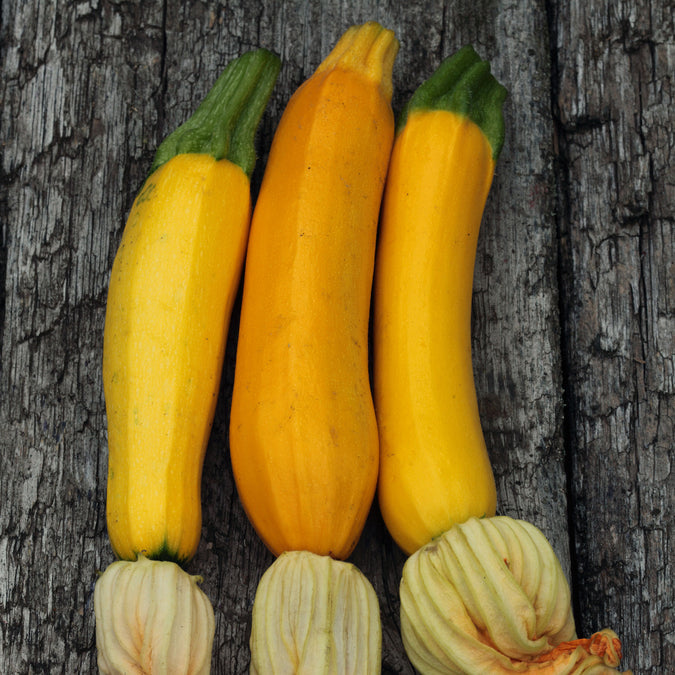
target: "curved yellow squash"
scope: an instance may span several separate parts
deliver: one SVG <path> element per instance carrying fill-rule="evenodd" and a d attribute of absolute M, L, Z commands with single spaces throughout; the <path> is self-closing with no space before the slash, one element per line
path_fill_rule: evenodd
<path fill-rule="evenodd" d="M 373 23 L 350 29 L 310 79 L 291 98 L 276 131 L 253 218 L 247 255 L 230 426 L 231 459 L 241 502 L 261 538 L 276 555 L 287 550 L 305 550 L 338 558 L 347 557 L 357 542 L 373 498 L 378 470 L 378 437 L 368 372 L 368 323 L 378 215 L 394 129 L 391 106 L 391 72 L 398 45 L 392 33 Z"/>
<path fill-rule="evenodd" d="M 182 562 L 194 556 L 199 541 L 201 525 L 200 485 L 202 465 L 216 402 L 230 314 L 240 278 L 248 232 L 250 212 L 249 178 L 238 165 L 203 154 L 179 154 L 152 173 L 134 202 L 112 270 L 105 323 L 103 373 L 108 422 L 109 463 L 107 509 L 108 531 L 113 549 L 120 558 L 132 560 L 141 552 L 147 557 Z"/>
<path fill-rule="evenodd" d="M 378 493 L 381 510 L 390 533 L 405 552 L 411 553 L 455 524 L 474 516 L 495 515 L 496 489 L 479 418 L 471 360 L 471 301 L 475 254 L 481 218 L 495 167 L 491 148 L 481 129 L 468 118 L 443 110 L 412 112 L 394 145 L 384 200 L 376 268 L 374 317 L 374 389 L 380 436 L 381 458 Z"/>

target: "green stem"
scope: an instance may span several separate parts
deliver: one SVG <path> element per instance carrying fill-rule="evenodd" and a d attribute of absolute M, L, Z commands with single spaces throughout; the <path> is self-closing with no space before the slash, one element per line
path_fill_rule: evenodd
<path fill-rule="evenodd" d="M 473 48 L 469 44 L 443 61 L 437 69 L 414 93 L 404 109 L 398 124 L 398 132 L 403 128 L 410 113 L 419 110 L 447 110 L 467 117 L 480 127 L 490 144 L 494 161 L 499 157 L 504 141 L 504 123 L 502 107 L 508 91 L 490 73 L 490 64 L 486 61 L 482 61 Z"/>
<path fill-rule="evenodd" d="M 274 54 L 263 48 L 245 53 L 228 64 L 202 102 L 190 118 L 163 140 L 158 148 L 151 168 L 152 172 L 176 155 L 186 153 L 200 153 L 212 155 L 218 160 L 226 159 L 240 166 L 250 178 L 255 165 L 256 157 L 254 141 L 256 131 L 276 81 L 280 67 L 280 59 Z"/>

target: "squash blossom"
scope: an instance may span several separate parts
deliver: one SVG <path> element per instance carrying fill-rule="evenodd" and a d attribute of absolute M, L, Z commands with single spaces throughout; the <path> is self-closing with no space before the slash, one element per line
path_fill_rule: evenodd
<path fill-rule="evenodd" d="M 252 659 L 250 675 L 288 675 L 293 673 L 371 675 L 381 672 L 381 631 L 378 598 L 367 578 L 352 564 L 304 551 L 282 553 L 263 576 L 258 586 L 254 603 L 250 643 Z"/>
<path fill-rule="evenodd" d="M 402 635 L 405 649 L 413 665 L 423 675 L 507 675 L 517 673 L 536 673 L 540 675 L 602 675 L 615 673 L 621 657 L 621 644 L 615 633 L 607 629 L 597 632 L 588 639 L 577 639 L 570 601 L 570 590 L 557 557 L 542 532 L 530 523 L 503 516 L 482 519 L 472 518 L 454 527 L 410 556 L 405 564 L 400 586 Z"/>

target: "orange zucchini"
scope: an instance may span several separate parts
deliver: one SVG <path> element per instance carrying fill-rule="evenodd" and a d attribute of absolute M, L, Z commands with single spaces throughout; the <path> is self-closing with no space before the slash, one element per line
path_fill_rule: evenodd
<path fill-rule="evenodd" d="M 399 44 L 392 33 L 373 22 L 349 29 L 311 77 L 292 96 L 277 128 L 252 221 L 246 264 L 230 426 L 231 461 L 241 502 L 261 538 L 275 555 L 288 550 L 305 550 L 338 558 L 347 557 L 358 540 L 374 494 L 378 469 L 378 437 L 368 372 L 368 326 L 378 215 L 394 131 L 391 73 Z"/>
<path fill-rule="evenodd" d="M 202 466 L 217 397 L 230 314 L 240 278 L 250 221 L 250 175 L 255 161 L 254 134 L 279 71 L 279 58 L 265 50 L 255 50 L 230 63 L 194 115 L 159 146 L 151 173 L 133 204 L 113 266 L 108 294 L 103 346 L 103 379 L 108 422 L 107 526 L 112 546 L 118 557 L 134 561 L 138 555 L 182 563 L 193 557 L 199 541 L 201 526 L 200 486 Z"/>
<path fill-rule="evenodd" d="M 470 46 L 446 61 L 413 96 L 400 121 L 390 163 L 383 205 L 375 273 L 374 310 L 374 393 L 379 428 L 381 452 L 378 493 L 382 515 L 395 541 L 409 554 L 458 523 L 474 516 L 494 515 L 496 504 L 495 483 L 480 423 L 472 367 L 471 344 L 471 299 L 475 254 L 482 215 L 503 140 L 502 103 L 506 93 Z"/>

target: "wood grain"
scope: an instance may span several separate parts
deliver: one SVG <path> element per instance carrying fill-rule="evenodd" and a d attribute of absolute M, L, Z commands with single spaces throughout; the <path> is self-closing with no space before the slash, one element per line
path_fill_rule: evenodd
<path fill-rule="evenodd" d="M 672 468 L 675 410 L 675 327 L 673 274 L 675 262 L 675 137 L 672 106 L 675 53 L 673 16 L 665 4 L 597 3 L 591 12 L 585 3 L 561 3 L 556 14 L 558 76 L 554 92 L 560 155 L 559 183 L 561 250 L 561 290 L 565 331 L 562 345 L 567 409 L 570 517 L 580 631 L 588 633 L 605 624 L 619 626 L 628 660 L 639 673 L 666 673 L 674 668 L 673 580 L 675 473 Z"/>
<path fill-rule="evenodd" d="M 284 65 L 257 138 L 259 158 L 252 184 L 255 198 L 274 128 L 292 91 L 313 71 L 348 25 L 374 19 L 395 31 L 402 45 L 394 70 L 395 112 L 446 55 L 471 42 L 510 91 L 506 106 L 507 137 L 482 224 L 474 281 L 473 354 L 481 414 L 498 485 L 499 512 L 531 521 L 548 535 L 572 584 L 579 634 L 611 626 L 624 641 L 624 667 L 651 675 L 675 669 L 675 633 L 672 584 L 675 547 L 673 439 L 675 412 L 674 314 L 675 94 L 675 29 L 669 0 L 510 2 L 495 0 L 408 2 L 239 1 L 226 3 L 90 0 L 73 3 L 10 0 L 0 5 L 0 556 L 0 673 L 96 673 L 92 592 L 97 573 L 113 560 L 105 528 L 106 424 L 101 381 L 102 333 L 108 277 L 129 207 L 148 170 L 156 144 L 189 115 L 229 59 L 260 45 L 279 53 Z M 217 412 L 204 470 L 202 542 L 189 571 L 201 574 L 217 618 L 212 672 L 226 674 L 247 672 L 251 606 L 258 580 L 272 559 L 255 535 L 239 504 L 229 463 L 227 437 L 238 315 L 235 306 Z M 398 633 L 398 582 L 404 558 L 387 534 L 375 504 L 352 559 L 372 581 L 382 604 L 384 673 L 412 673 Z"/>

